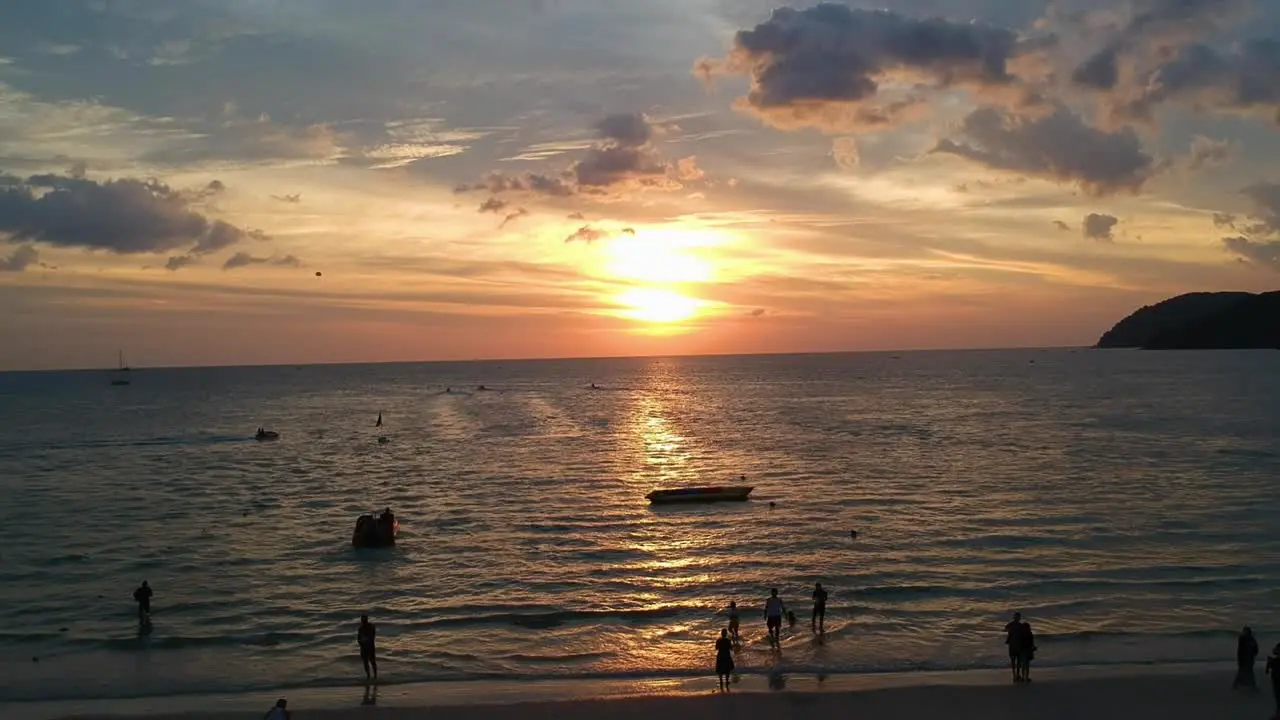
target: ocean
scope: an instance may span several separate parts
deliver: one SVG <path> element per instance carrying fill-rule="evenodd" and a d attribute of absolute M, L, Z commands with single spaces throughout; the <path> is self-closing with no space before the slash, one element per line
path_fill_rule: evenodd
<path fill-rule="evenodd" d="M 1231 659 L 1239 626 L 1251 624 L 1265 650 L 1280 639 L 1280 353 L 1062 350 L 1034 350 L 138 370 L 127 387 L 111 386 L 109 372 L 0 373 L 0 518 L 7 536 L 0 550 L 0 699 L 9 701 L 249 692 L 364 682 L 354 638 L 358 616 L 367 611 L 378 626 L 383 683 L 484 679 L 621 678 L 711 674 L 723 606 L 736 599 L 744 615 L 741 672 L 869 673 L 1006 667 L 1002 626 L 1019 609 L 1038 633 L 1038 666 L 1161 664 Z M 660 486 L 737 483 L 742 474 L 755 489 L 751 502 L 693 507 L 650 507 L 643 495 Z M 355 550 L 349 541 L 356 516 L 388 505 L 397 513 L 402 535 L 393 550 Z M 773 586 L 801 619 L 775 658 L 763 641 L 762 603 Z M 806 626 L 814 581 L 830 590 L 826 632 L 819 643 Z M 153 626 L 140 633 L 131 592 L 144 579 L 155 589 Z M 254 442 L 259 425 L 280 432 L 279 442 Z"/>

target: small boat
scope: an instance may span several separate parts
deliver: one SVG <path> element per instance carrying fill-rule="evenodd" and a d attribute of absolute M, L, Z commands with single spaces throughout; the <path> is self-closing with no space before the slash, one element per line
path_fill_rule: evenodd
<path fill-rule="evenodd" d="M 693 503 L 702 502 L 739 501 L 746 501 L 754 488 L 750 486 L 708 486 L 654 490 L 645 496 L 653 504 Z"/>
<path fill-rule="evenodd" d="M 259 428 L 255 435 L 255 439 L 259 441 L 267 441 L 278 440 L 280 437 L 279 433 L 275 431 L 271 431 Z"/>
<path fill-rule="evenodd" d="M 113 386 L 126 386 L 131 384 L 130 379 L 123 375 L 118 375 L 109 382 Z M 131 371 L 130 367 L 126 365 L 123 356 L 123 351 L 118 351 L 118 373 L 126 373 Z"/>
<path fill-rule="evenodd" d="M 352 545 L 357 548 L 380 548 L 394 546 L 396 536 L 398 532 L 398 521 L 392 513 L 385 512 L 377 515 L 371 514 L 361 515 L 357 520 L 352 539 Z"/>

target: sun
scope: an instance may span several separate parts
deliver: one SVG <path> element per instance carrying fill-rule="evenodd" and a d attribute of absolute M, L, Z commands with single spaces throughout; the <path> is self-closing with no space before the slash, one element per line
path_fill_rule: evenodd
<path fill-rule="evenodd" d="M 626 308 L 621 314 L 629 318 L 651 323 L 668 324 L 681 322 L 696 315 L 701 305 L 699 301 L 670 290 L 651 288 L 636 288 L 621 292 L 615 299 Z"/>
<path fill-rule="evenodd" d="M 678 240 L 659 236 L 654 238 L 652 233 L 646 233 L 645 237 L 623 237 L 612 239 L 607 248 L 609 259 L 605 269 L 608 273 L 615 277 L 652 283 L 691 283 L 705 282 L 711 279 L 713 272 L 709 263 L 692 252 Z"/>

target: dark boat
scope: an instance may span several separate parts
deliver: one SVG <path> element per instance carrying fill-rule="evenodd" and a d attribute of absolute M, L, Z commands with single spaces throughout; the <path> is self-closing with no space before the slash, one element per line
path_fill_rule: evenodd
<path fill-rule="evenodd" d="M 377 515 L 369 514 L 360 516 L 357 520 L 352 538 L 352 545 L 357 548 L 381 548 L 394 546 L 396 535 L 398 531 L 398 522 L 393 515 L 386 513 Z"/>
<path fill-rule="evenodd" d="M 266 430 L 260 428 L 255 435 L 255 439 L 259 441 L 267 441 L 278 440 L 280 436 L 278 432 Z"/>
<path fill-rule="evenodd" d="M 705 502 L 738 501 L 746 501 L 754 488 L 750 486 L 710 486 L 654 490 L 645 497 L 653 504 L 696 503 Z"/>

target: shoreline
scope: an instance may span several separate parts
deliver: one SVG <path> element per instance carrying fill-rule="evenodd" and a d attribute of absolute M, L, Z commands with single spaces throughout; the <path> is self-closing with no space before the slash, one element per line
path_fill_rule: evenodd
<path fill-rule="evenodd" d="M 479 680 L 373 685 L 356 682 L 351 685 L 245 693 L 156 696 L 123 699 L 59 700 L 0 703 L 0 714 L 8 720 L 63 720 L 91 718 L 181 718 L 185 720 L 258 717 L 279 697 L 288 697 L 291 711 L 337 718 L 374 712 L 409 717 L 415 712 L 462 718 L 482 707 L 486 717 L 496 708 L 537 707 L 555 717 L 577 716 L 576 707 L 601 704 L 718 697 L 716 677 L 657 677 L 597 680 Z M 1005 669 L 841 674 L 782 674 L 783 686 L 772 687 L 769 675 L 746 674 L 733 684 L 727 696 L 778 697 L 787 702 L 849 702 L 851 697 L 895 695 L 906 696 L 928 689 L 935 694 L 986 695 L 999 688 L 1025 689 L 1024 696 L 1038 688 L 1072 686 L 1082 692 L 1105 685 L 1109 693 L 1130 684 L 1147 688 L 1221 687 L 1221 699 L 1229 699 L 1233 662 L 1104 666 L 1048 667 L 1033 671 L 1034 682 L 1024 688 L 1012 684 Z M 1271 702 L 1265 677 L 1260 677 L 1259 703 L 1236 703 L 1269 712 Z"/>

